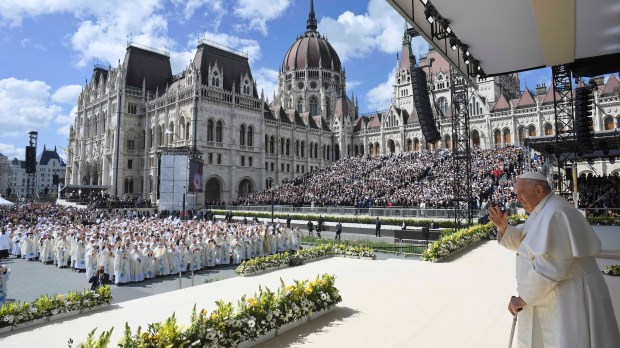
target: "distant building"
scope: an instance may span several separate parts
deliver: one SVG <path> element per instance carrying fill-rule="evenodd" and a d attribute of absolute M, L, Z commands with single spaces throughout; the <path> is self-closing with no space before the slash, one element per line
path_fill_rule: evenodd
<path fill-rule="evenodd" d="M 448 62 L 433 50 L 418 59 L 427 72 L 434 117 L 442 140 L 432 145 L 424 138 L 415 106 L 410 74 L 417 61 L 411 50 L 411 39 L 405 30 L 392 93 L 392 102 L 387 110 L 360 115 L 357 98 L 347 96 L 345 71 L 335 50 L 319 32 L 313 6 L 311 6 L 304 33 L 298 37 L 286 52 L 279 70 L 278 88 L 271 100 L 260 91 L 253 78 L 247 56 L 201 41 L 191 62 L 180 74 L 172 75 L 169 54 L 133 44 L 128 45 L 124 59 L 116 68 L 96 66 L 91 79 L 84 87 L 77 102 L 78 111 L 70 132 L 66 184 L 108 186 L 112 194 L 140 196 L 157 203 L 159 188 L 159 155 L 163 149 L 176 148 L 196 149 L 202 156 L 204 189 L 195 198 L 199 206 L 211 201 L 230 201 L 249 192 L 279 184 L 347 156 L 389 154 L 452 147 L 450 78 Z M 554 134 L 553 93 L 543 85 L 532 91 L 519 91 L 520 83 L 517 73 L 480 80 L 478 90 L 469 90 L 470 140 L 473 147 L 490 148 L 523 144 L 523 138 Z M 595 95 L 598 106 L 593 115 L 595 131 L 620 129 L 620 101 L 618 97 L 619 80 L 612 74 L 606 83 L 600 83 Z M 617 166 L 600 161 L 595 164 L 599 174 L 618 172 Z"/>
<path fill-rule="evenodd" d="M 52 194 L 58 191 L 58 183 L 54 184 L 54 176 L 56 175 L 60 183 L 64 182 L 64 178 L 66 171 L 66 165 L 64 161 L 57 152 L 56 148 L 48 150 L 44 144 L 43 151 L 37 157 L 37 163 L 35 181 L 35 193 L 41 195 L 45 194 L 47 189 L 47 194 Z M 10 163 L 11 170 L 9 182 L 13 195 L 25 196 L 27 191 L 27 182 L 28 176 L 26 173 L 26 162 L 15 158 Z"/>
<path fill-rule="evenodd" d="M 0 195 L 7 196 L 7 189 L 10 185 L 11 164 L 7 157 L 0 153 Z"/>

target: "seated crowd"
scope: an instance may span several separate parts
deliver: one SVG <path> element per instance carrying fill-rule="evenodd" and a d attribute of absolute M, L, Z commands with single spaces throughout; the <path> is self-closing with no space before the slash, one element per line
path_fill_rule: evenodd
<path fill-rule="evenodd" d="M 448 208 L 452 206 L 453 170 L 453 159 L 451 150 L 440 149 L 433 151 L 411 152 L 373 157 L 363 156 L 344 159 L 275 187 L 251 193 L 232 202 L 237 205 L 252 204 L 269 204 L 273 193 L 275 203 L 284 205 L 353 206 L 362 208 L 394 206 L 437 208 Z M 507 147 L 499 149 L 472 149 L 471 158 L 471 182 L 477 207 L 489 200 L 507 205 L 516 205 L 516 198 L 506 189 L 513 185 L 516 176 L 524 171 L 525 159 L 522 147 Z M 539 165 L 535 160 L 531 162 L 532 167 Z"/>
<path fill-rule="evenodd" d="M 152 216 L 145 214 L 122 214 L 101 212 L 90 212 L 97 217 L 95 224 L 83 224 L 85 211 L 54 205 L 27 205 L 19 208 L 0 208 L 0 220 L 3 232 L 9 234 L 11 255 L 31 261 L 37 260 L 43 263 L 85 272 L 87 280 L 102 266 L 112 282 L 119 284 L 142 281 L 151 278 L 176 274 L 192 270 L 196 271 L 220 265 L 239 264 L 244 260 L 287 251 L 295 252 L 300 248 L 301 234 L 298 228 L 290 229 L 277 223 L 273 227 L 255 220 L 252 225 L 195 219 L 183 220 L 173 216 L 161 218 L 156 214 Z"/>

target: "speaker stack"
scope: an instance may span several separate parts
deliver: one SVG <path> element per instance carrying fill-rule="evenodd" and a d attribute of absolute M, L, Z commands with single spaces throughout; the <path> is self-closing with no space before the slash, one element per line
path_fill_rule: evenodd
<path fill-rule="evenodd" d="M 36 147 L 30 146 L 26 146 L 26 173 L 28 174 L 32 174 L 36 173 Z"/>
<path fill-rule="evenodd" d="M 442 139 L 438 131 L 433 116 L 430 101 L 430 97 L 427 88 L 427 80 L 426 73 L 419 67 L 414 67 L 411 72 L 412 82 L 412 87 L 414 99 L 414 104 L 417 112 L 423 135 L 429 143 L 433 144 Z"/>

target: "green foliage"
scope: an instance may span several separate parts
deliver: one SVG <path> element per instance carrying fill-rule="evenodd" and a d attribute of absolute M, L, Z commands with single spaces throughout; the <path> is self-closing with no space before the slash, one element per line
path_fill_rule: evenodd
<path fill-rule="evenodd" d="M 335 277 L 324 273 L 313 280 L 295 281 L 293 286 L 283 284 L 276 292 L 260 287 L 251 298 L 242 297 L 235 308 L 231 302 L 217 301 L 215 310 L 209 315 L 205 309 L 198 312 L 194 306 L 189 327 L 185 328 L 178 325 L 174 314 L 162 323 L 149 324 L 147 331 L 142 332 L 139 328 L 134 334 L 126 323 L 123 337 L 119 342 L 119 346 L 125 348 L 194 347 L 234 347 L 245 341 L 251 341 L 285 324 L 305 318 L 312 313 L 330 308 L 343 301 L 335 284 Z M 112 330 L 103 332 L 96 340 L 95 329 L 88 333 L 86 342 L 77 346 L 87 348 L 103 348 L 108 346 Z"/>
<path fill-rule="evenodd" d="M 484 225 L 475 225 L 475 226 L 459 230 L 451 234 L 442 236 L 425 250 L 421 257 L 422 260 L 433 261 L 445 258 L 457 251 L 473 244 L 487 237 L 495 228 L 492 222 Z"/>
<path fill-rule="evenodd" d="M 608 275 L 615 276 L 620 276 L 620 265 L 609 265 L 604 268 L 603 273 Z"/>
<path fill-rule="evenodd" d="M 620 216 L 615 216 L 609 215 L 607 216 L 593 216 L 587 217 L 587 219 L 591 224 L 602 225 L 620 225 Z"/>
<path fill-rule="evenodd" d="M 86 342 L 78 344 L 77 348 L 104 348 L 108 347 L 113 329 L 113 328 L 108 331 L 104 331 L 100 334 L 98 338 L 95 338 L 95 334 L 97 327 L 88 333 L 87 337 Z"/>
<path fill-rule="evenodd" d="M 324 244 L 317 247 L 300 250 L 294 255 L 302 259 L 303 262 L 325 256 L 344 255 L 362 257 L 368 257 L 375 258 L 375 253 L 371 248 L 361 245 L 353 245 L 345 243 L 336 243 L 332 241 Z M 279 267 L 288 265 L 291 256 L 286 252 L 279 254 L 270 255 L 263 257 L 258 257 L 244 262 L 235 270 L 239 274 L 247 274 Z"/>
<path fill-rule="evenodd" d="M 57 314 L 95 307 L 104 304 L 109 304 L 113 300 L 109 286 L 104 286 L 99 288 L 95 292 L 85 289 L 82 293 L 74 292 L 64 295 L 43 295 L 31 303 L 12 302 L 3 304 L 0 308 L 0 328 L 10 326 L 15 326 L 27 322 L 42 318 L 50 318 Z"/>

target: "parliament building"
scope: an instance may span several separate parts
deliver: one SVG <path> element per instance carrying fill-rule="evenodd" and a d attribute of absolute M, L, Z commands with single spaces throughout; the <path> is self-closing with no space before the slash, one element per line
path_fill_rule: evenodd
<path fill-rule="evenodd" d="M 451 147 L 451 125 L 450 68 L 448 62 L 432 49 L 417 63 L 411 48 L 411 39 L 405 30 L 389 109 L 371 114 L 359 114 L 358 99 L 347 94 L 345 69 L 332 45 L 319 33 L 313 6 L 311 6 L 304 33 L 286 51 L 279 69 L 278 89 L 273 96 L 266 96 L 256 84 L 246 55 L 203 41 L 198 45 L 193 59 L 182 72 L 173 75 L 169 54 L 134 44 L 129 44 L 123 61 L 116 67 L 95 66 L 92 76 L 83 88 L 78 100 L 78 111 L 70 131 L 65 181 L 67 185 L 90 185 L 108 187 L 110 194 L 136 196 L 158 202 L 159 160 L 162 153 L 184 151 L 202 164 L 203 186 L 193 200 L 200 207 L 211 201 L 229 201 L 247 193 L 276 185 L 345 157 L 363 155 L 371 156 Z M 481 79 L 477 88 L 469 92 L 470 138 L 472 146 L 490 148 L 523 144 L 524 137 L 554 134 L 554 110 L 552 89 L 540 84 L 535 91 L 521 91 L 518 74 Z M 598 77 L 593 118 L 595 131 L 613 131 L 620 128 L 620 82 L 612 73 L 606 82 Z M 426 142 L 421 129 L 412 91 L 411 68 L 417 64 L 426 68 L 434 119 L 442 139 L 434 144 Z M 617 166 L 601 160 L 594 165 L 599 175 L 618 172 Z"/>

